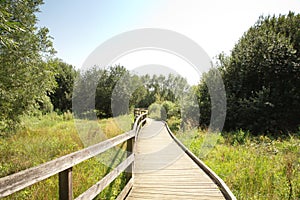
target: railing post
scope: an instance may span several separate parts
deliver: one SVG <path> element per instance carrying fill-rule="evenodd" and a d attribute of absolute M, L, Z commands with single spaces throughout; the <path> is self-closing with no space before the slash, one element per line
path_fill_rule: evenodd
<path fill-rule="evenodd" d="M 135 137 L 128 139 L 127 142 L 127 157 L 128 157 L 133 153 L 134 153 L 133 149 L 134 147 L 134 143 Z M 132 177 L 134 162 L 132 162 L 128 167 L 127 169 L 126 176 L 127 181 L 129 181 Z"/>
<path fill-rule="evenodd" d="M 143 119 L 146 119 L 147 117 L 147 115 L 146 113 L 143 117 Z M 143 124 L 144 126 L 146 124 L 146 120 Z M 147 111 L 145 112 L 147 113 Z"/>
<path fill-rule="evenodd" d="M 72 182 L 72 167 L 71 167 L 59 173 L 59 199 L 62 200 L 71 200 L 73 199 Z"/>

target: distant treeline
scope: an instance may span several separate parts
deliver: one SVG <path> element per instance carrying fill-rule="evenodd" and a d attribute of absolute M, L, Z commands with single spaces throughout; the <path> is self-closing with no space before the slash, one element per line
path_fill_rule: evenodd
<path fill-rule="evenodd" d="M 76 80 L 74 89 L 73 104 L 74 112 L 80 117 L 90 118 L 88 117 L 95 114 L 99 118 L 104 118 L 126 114 L 132 111 L 134 107 L 144 108 L 148 108 L 152 103 L 157 102 L 169 101 L 178 103 L 180 99 L 181 94 L 187 91 L 189 86 L 188 85 L 186 79 L 179 76 L 175 76 L 171 74 L 166 77 L 162 75 L 158 75 L 148 76 L 150 75 L 139 76 L 129 72 L 125 67 L 118 65 L 107 68 L 102 68 L 94 67 L 86 71 L 80 73 Z"/>

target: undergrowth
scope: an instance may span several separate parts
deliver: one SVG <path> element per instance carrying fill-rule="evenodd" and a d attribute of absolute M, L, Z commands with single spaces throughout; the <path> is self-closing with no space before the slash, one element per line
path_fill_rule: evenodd
<path fill-rule="evenodd" d="M 22 127 L 15 134 L 0 138 L 0 178 L 17 172 L 46 162 L 70 153 L 82 149 L 90 144 L 82 142 L 82 136 L 78 135 L 78 130 L 75 125 L 72 115 L 69 112 L 62 115 L 52 113 L 47 115 L 35 117 L 25 115 L 22 119 Z M 92 158 L 73 167 L 73 189 L 74 197 L 76 197 L 93 185 L 108 173 L 116 166 L 124 160 L 126 156 L 126 144 L 122 144 L 117 147 L 106 152 L 95 158 Z M 3 199 L 58 199 L 58 175 L 55 175 L 45 180 L 40 182 L 9 196 Z M 120 116 L 118 120 L 110 119 L 99 120 L 98 125 L 104 134 L 105 139 L 113 137 L 126 131 L 130 130 L 133 116 Z M 102 192 L 96 199 L 114 199 L 119 193 L 125 185 L 125 173 L 122 173 L 119 177 Z M 87 121 L 81 123 L 88 123 Z"/>
<path fill-rule="evenodd" d="M 215 172 L 221 177 L 233 192 L 237 199 L 249 199 L 254 200 L 259 199 L 263 200 L 268 199 L 274 199 L 278 200 L 285 199 L 300 199 L 300 139 L 299 132 L 291 135 L 280 138 L 273 138 L 266 136 L 253 136 L 248 132 L 241 130 L 229 133 L 215 134 L 215 138 L 216 146 L 211 146 L 207 155 L 203 157 L 204 146 L 204 142 L 208 137 L 205 131 L 193 130 L 189 132 L 183 133 L 178 132 L 177 136 L 193 153 L 199 157 Z"/>

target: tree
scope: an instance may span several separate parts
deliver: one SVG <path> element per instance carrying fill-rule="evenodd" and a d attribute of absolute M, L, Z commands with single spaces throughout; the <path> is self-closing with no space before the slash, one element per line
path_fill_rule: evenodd
<path fill-rule="evenodd" d="M 250 130 L 254 133 L 261 133 L 265 132 L 276 133 L 291 131 L 295 131 L 298 127 L 300 123 L 299 119 L 300 107 L 300 91 L 299 89 L 300 81 L 300 15 L 290 13 L 286 16 L 282 15 L 278 17 L 260 17 L 259 21 L 245 33 L 233 49 L 231 55 L 227 58 L 222 58 L 220 67 L 226 88 L 228 105 L 225 127 L 228 130 L 241 128 Z"/>
<path fill-rule="evenodd" d="M 119 65 L 115 65 L 117 66 L 106 68 L 101 75 L 97 87 L 95 100 L 96 100 L 95 106 L 98 113 L 98 117 L 102 118 L 107 117 L 111 117 L 113 116 L 112 107 L 112 95 L 114 91 L 118 93 L 119 99 L 114 101 L 115 106 L 116 105 L 123 105 L 123 101 L 126 99 L 127 100 L 129 101 L 127 93 L 127 88 L 125 84 L 127 81 L 129 81 L 130 77 L 128 70 L 124 67 Z M 115 114 L 117 115 L 121 114 L 125 114 L 126 113 L 120 111 L 120 110 L 124 111 L 121 107 Z M 115 87 L 119 81 L 122 82 L 119 86 L 120 87 L 115 89 Z M 128 77 L 126 78 L 124 83 L 124 77 Z M 118 103 L 117 101 L 122 101 Z"/>
<path fill-rule="evenodd" d="M 74 87 L 72 99 L 72 110 L 74 115 L 79 118 L 89 118 L 93 119 L 94 118 L 95 106 L 95 99 L 98 80 L 100 79 L 101 75 L 107 71 L 103 70 L 99 70 L 96 66 L 84 71 L 79 71 L 79 73 L 74 83 Z"/>
<path fill-rule="evenodd" d="M 90 69 L 85 71 L 81 71 L 77 78 L 75 82 L 73 101 L 73 107 L 76 106 L 75 114 L 79 117 L 85 117 L 89 118 L 95 111 L 98 118 L 105 118 L 113 116 L 112 107 L 112 96 L 115 91 L 115 95 L 114 104 L 122 106 L 125 99 L 129 101 L 130 94 L 127 85 L 127 81 L 130 81 L 131 77 L 128 71 L 125 67 L 118 65 L 115 66 L 104 68 L 100 68 L 96 66 Z M 125 114 L 122 107 L 122 111 L 115 113 L 118 114 Z M 115 88 L 118 83 L 120 83 L 117 88 Z"/>
<path fill-rule="evenodd" d="M 156 102 L 161 103 L 164 101 L 170 101 L 175 103 L 175 102 L 179 104 L 181 100 L 181 99 L 188 90 L 189 86 L 185 78 L 184 78 L 180 76 L 175 76 L 172 74 L 167 75 L 169 76 L 159 75 L 160 76 L 154 75 L 151 77 L 147 75 L 141 77 L 141 80 L 144 86 L 147 89 L 147 93 L 145 97 L 140 103 L 143 107 L 147 107 L 151 105 L 152 103 Z"/>
<path fill-rule="evenodd" d="M 16 48 L 17 46 L 17 44 L 13 37 L 12 38 L 12 33 L 17 33 L 15 32 L 20 31 L 25 32 L 24 28 L 25 28 L 20 22 L 11 20 L 12 16 L 13 17 L 12 13 L 9 12 L 9 4 L 4 1 L 1 1 L 0 14 L 0 28 L 1 32 L 0 37 L 0 44 L 5 47 L 10 48 Z M 9 33 L 11 34 L 6 34 Z"/>
<path fill-rule="evenodd" d="M 226 113 L 226 97 L 225 90 L 221 75 L 217 68 L 211 68 L 210 70 L 202 75 L 202 78 L 195 92 L 198 99 L 199 106 L 200 112 L 199 121 L 199 125 L 205 128 L 209 127 L 211 131 L 212 130 L 220 130 L 223 126 Z"/>
<path fill-rule="evenodd" d="M 44 98 L 47 92 L 52 90 L 55 85 L 54 75 L 56 69 L 50 64 L 47 61 L 55 52 L 52 46 L 51 38 L 48 34 L 49 32 L 47 28 L 36 28 L 37 18 L 35 13 L 39 11 L 39 7 L 43 2 L 40 0 L 32 0 L 16 1 L 2 0 L 0 3 L 0 52 L 0 131 L 3 131 L 14 128 L 19 120 L 19 116 Z"/>
<path fill-rule="evenodd" d="M 61 112 L 66 112 L 67 110 L 71 111 L 72 109 L 72 96 L 74 84 L 75 79 L 77 75 L 77 73 L 73 66 L 63 62 L 63 61 L 59 59 L 54 59 L 56 60 L 51 61 L 53 65 L 55 65 L 57 73 L 55 76 L 55 78 L 57 85 L 52 93 L 49 94 L 49 96 L 53 105 L 54 109 L 55 110 Z"/>

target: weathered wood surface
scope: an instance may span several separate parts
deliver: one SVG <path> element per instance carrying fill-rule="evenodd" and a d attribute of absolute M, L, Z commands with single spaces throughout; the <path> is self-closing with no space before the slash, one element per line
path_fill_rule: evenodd
<path fill-rule="evenodd" d="M 116 199 L 117 200 L 121 200 L 125 199 L 131 189 L 133 185 L 133 179 L 131 178 L 120 193 Z"/>
<path fill-rule="evenodd" d="M 225 199 L 218 187 L 212 180 L 178 145 L 169 134 L 163 122 L 149 120 L 144 128 L 140 132 L 136 147 L 135 164 L 134 168 L 133 185 L 132 189 L 126 198 L 127 200 L 138 199 L 215 199 Z"/>
<path fill-rule="evenodd" d="M 83 193 L 74 200 L 81 200 L 92 199 L 96 197 L 101 191 L 118 177 L 134 160 L 134 156 L 132 153 L 128 158 L 119 165 L 103 178 L 98 182 Z"/>

